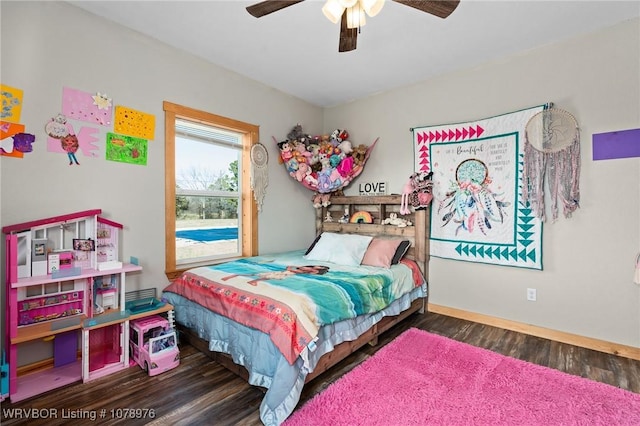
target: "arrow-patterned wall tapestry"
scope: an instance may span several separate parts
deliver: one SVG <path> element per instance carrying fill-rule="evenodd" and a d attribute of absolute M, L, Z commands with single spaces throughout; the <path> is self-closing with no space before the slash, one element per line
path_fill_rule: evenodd
<path fill-rule="evenodd" d="M 532 108 L 472 122 L 413 128 L 415 171 L 433 171 L 433 200 L 431 209 L 430 254 L 437 257 L 459 260 L 536 269 L 542 269 L 542 223 L 522 201 L 522 174 L 524 150 L 524 129 L 530 117 L 542 110 L 544 106 Z"/>

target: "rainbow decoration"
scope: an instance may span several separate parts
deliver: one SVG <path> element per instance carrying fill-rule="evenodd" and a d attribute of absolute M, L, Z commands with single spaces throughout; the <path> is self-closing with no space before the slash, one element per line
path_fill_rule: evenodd
<path fill-rule="evenodd" d="M 363 223 L 372 224 L 373 222 L 373 218 L 369 212 L 365 211 L 356 211 L 350 218 L 350 223 Z"/>

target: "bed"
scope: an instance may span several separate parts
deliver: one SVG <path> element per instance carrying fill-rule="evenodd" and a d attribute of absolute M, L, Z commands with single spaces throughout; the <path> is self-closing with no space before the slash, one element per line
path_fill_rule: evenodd
<path fill-rule="evenodd" d="M 384 219 L 399 211 L 401 196 L 333 197 L 329 206 L 316 209 L 316 239 L 303 249 L 284 253 L 257 256 L 186 271 L 163 291 L 163 297 L 175 307 L 175 318 L 183 338 L 252 384 L 267 389 L 260 407 L 260 419 L 266 425 L 279 425 L 292 413 L 298 402 L 304 385 L 365 344 L 376 344 L 379 335 L 412 314 L 425 311 L 427 305 L 428 249 L 428 210 L 418 210 L 404 217 L 412 222 L 411 226 L 400 227 L 384 223 Z M 346 212 L 353 221 L 346 223 L 338 221 Z"/>

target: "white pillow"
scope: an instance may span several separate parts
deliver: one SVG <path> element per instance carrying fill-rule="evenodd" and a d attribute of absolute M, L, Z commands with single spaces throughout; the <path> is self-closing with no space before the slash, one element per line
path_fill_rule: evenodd
<path fill-rule="evenodd" d="M 360 264 L 373 237 L 369 236 L 350 234 L 340 234 L 328 232 L 323 232 L 321 237 L 310 252 L 304 256 L 304 259 L 336 263 L 342 265 L 356 266 Z"/>

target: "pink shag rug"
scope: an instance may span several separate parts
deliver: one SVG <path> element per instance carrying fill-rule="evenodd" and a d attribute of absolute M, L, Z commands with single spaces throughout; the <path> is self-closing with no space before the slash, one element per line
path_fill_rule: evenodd
<path fill-rule="evenodd" d="M 502 355 L 417 329 L 412 327 L 294 412 L 285 422 L 283 426 L 340 425 L 448 425 L 545 425 L 640 425 L 640 395 L 608 385 Z"/>

